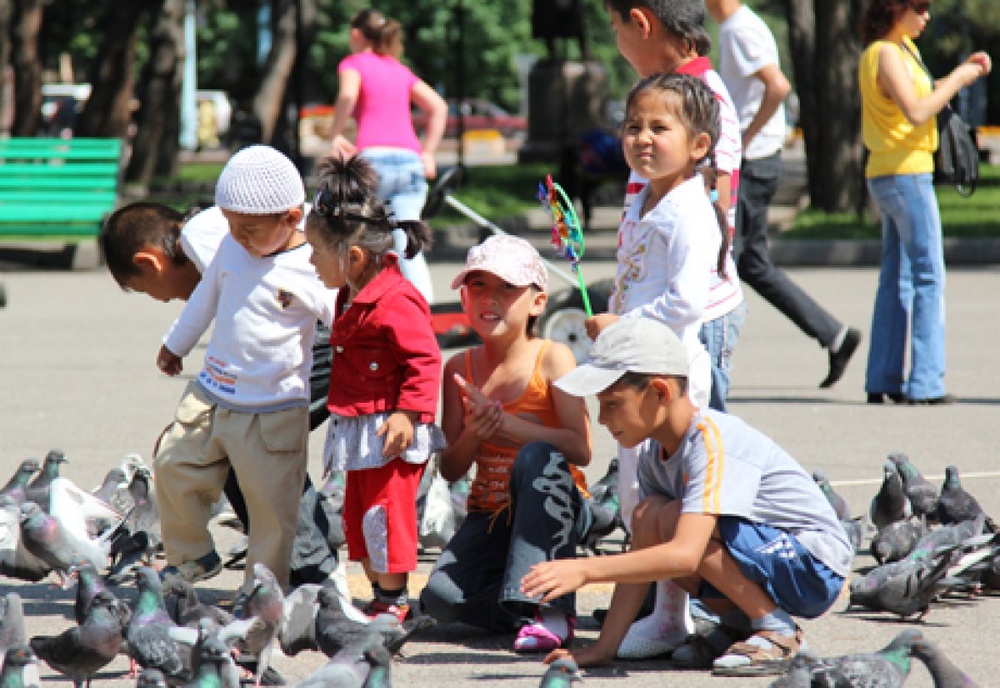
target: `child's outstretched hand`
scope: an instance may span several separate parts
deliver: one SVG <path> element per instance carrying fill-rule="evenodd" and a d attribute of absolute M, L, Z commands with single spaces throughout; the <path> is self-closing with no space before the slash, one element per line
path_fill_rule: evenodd
<path fill-rule="evenodd" d="M 539 603 L 545 604 L 561 596 L 575 591 L 587 583 L 587 576 L 585 570 L 585 560 L 571 559 L 560 559 L 538 563 L 532 566 L 529 571 L 522 579 L 520 587 L 522 593 L 531 598 L 540 597 Z"/>
<path fill-rule="evenodd" d="M 601 331 L 621 318 L 617 315 L 608 313 L 601 313 L 586 319 L 584 324 L 588 336 L 591 340 L 595 340 Z"/>
<path fill-rule="evenodd" d="M 164 373 L 170 376 L 175 376 L 183 371 L 182 358 L 178 357 L 165 346 L 161 346 L 156 362 L 158 368 Z"/>
<path fill-rule="evenodd" d="M 500 430 L 503 424 L 504 411 L 500 402 L 492 400 L 474 385 L 465 380 L 462 376 L 456 373 L 453 378 L 461 392 L 465 410 L 464 425 L 478 437 L 482 439 L 489 438 Z"/>
<path fill-rule="evenodd" d="M 392 457 L 399 455 L 413 443 L 414 435 L 415 413 L 404 411 L 396 411 L 377 429 L 376 435 L 384 437 L 384 445 L 383 456 Z"/>

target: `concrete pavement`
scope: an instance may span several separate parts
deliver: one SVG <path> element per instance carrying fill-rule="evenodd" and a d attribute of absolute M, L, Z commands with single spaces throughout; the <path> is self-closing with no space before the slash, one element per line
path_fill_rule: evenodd
<path fill-rule="evenodd" d="M 950 462 L 961 467 L 966 486 L 992 515 L 1000 514 L 1000 468 L 996 460 L 1000 428 L 997 419 L 1000 322 L 993 297 L 1000 284 L 1000 269 L 950 270 L 948 285 L 948 389 L 962 400 L 951 407 L 868 406 L 864 403 L 863 376 L 876 272 L 866 268 L 850 269 L 795 269 L 789 273 L 823 305 L 845 322 L 860 327 L 866 336 L 843 380 L 830 391 L 816 388 L 826 373 L 826 353 L 752 293 L 746 294 L 750 312 L 736 353 L 731 410 L 773 437 L 810 470 L 823 468 L 857 514 L 863 513 L 880 480 L 882 462 L 888 452 L 903 451 L 936 483 Z M 63 448 L 70 461 L 64 473 L 84 487 L 92 487 L 130 451 L 148 459 L 154 439 L 170 419 L 184 383 L 161 375 L 153 364 L 160 340 L 181 306 L 156 304 L 144 296 L 123 294 L 104 271 L 40 271 L 14 266 L 4 274 L 10 304 L 0 311 L 0 480 L 5 480 L 24 457 L 42 457 L 51 448 Z M 418 687 L 447 685 L 536 686 L 544 670 L 536 658 L 515 656 L 509 651 L 511 636 L 490 637 L 462 626 L 435 629 L 406 648 L 406 656 L 393 667 L 397 685 Z M 990 685 L 1000 662 L 987 646 L 1000 632 L 1000 606 L 995 598 L 953 600 L 934 606 L 921 628 L 982 685 Z M 886 614 L 844 614 L 844 598 L 825 617 L 804 623 L 811 648 L 823 655 L 848 653 L 881 646 L 906 625 Z M 614 668 L 586 672 L 586 686 L 764 686 L 769 681 L 713 678 L 706 673 L 672 671 L 666 661 L 622 663 Z M 0 592 L 15 589 L 26 599 L 29 634 L 53 634 L 69 626 L 73 592 L 56 590 L 46 583 L 30 585 L 3 579 Z M 580 643 L 593 639 L 598 631 L 588 613 L 608 603 L 610 586 L 589 586 L 579 595 Z M 314 652 L 278 659 L 276 665 L 292 684 L 324 661 Z M 586 470 L 591 480 L 601 477 L 615 450 L 606 430 L 596 427 L 594 463 Z M 242 574 L 229 571 L 198 586 L 209 599 L 220 599 L 238 586 Z M 439 300 L 451 299 L 448 283 L 459 267 L 455 262 L 431 265 Z M 97 677 L 95 686 L 126 686 L 127 661 L 119 658 Z M 595 261 L 585 264 L 589 282 L 612 275 L 613 263 Z M 323 432 L 311 437 L 311 470 L 318 474 Z M 412 579 L 411 590 L 416 593 L 434 558 L 428 555 Z M 352 588 L 358 597 L 368 594 L 358 568 L 350 566 Z M 185 378 L 199 369 L 204 349 L 199 347 L 187 360 Z M 929 675 L 918 665 L 908 685 L 931 687 Z M 222 527 L 215 528 L 222 548 L 236 536 Z M 43 679 L 58 680 L 50 669 L 42 667 Z M 870 565 L 871 559 L 861 555 L 856 566 Z M 118 593 L 130 598 L 134 591 L 124 587 Z"/>

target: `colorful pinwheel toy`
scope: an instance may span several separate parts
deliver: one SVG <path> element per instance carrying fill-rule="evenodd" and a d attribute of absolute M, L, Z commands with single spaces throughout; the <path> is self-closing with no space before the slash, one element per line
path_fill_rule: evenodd
<path fill-rule="evenodd" d="M 539 183 L 538 198 L 554 219 L 551 242 L 557 254 L 569 260 L 572 270 L 576 274 L 585 310 L 588 316 L 593 316 L 590 300 L 579 264 L 584 254 L 585 246 L 583 232 L 572 202 L 560 185 L 552 180 L 551 175 L 546 175 L 545 181 Z"/>

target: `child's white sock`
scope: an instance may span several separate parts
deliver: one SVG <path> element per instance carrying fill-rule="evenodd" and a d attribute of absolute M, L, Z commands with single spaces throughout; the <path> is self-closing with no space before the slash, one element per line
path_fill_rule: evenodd
<path fill-rule="evenodd" d="M 569 625 L 566 613 L 562 611 L 543 607 L 538 609 L 538 617 L 541 625 L 560 638 L 565 640 L 569 634 Z"/>
<path fill-rule="evenodd" d="M 694 628 L 688 606 L 688 594 L 679 586 L 671 580 L 661 580 L 656 583 L 656 599 L 653 611 L 649 616 L 633 623 L 619 647 L 617 656 L 624 659 L 636 659 L 647 658 L 667 653 L 681 645 Z"/>

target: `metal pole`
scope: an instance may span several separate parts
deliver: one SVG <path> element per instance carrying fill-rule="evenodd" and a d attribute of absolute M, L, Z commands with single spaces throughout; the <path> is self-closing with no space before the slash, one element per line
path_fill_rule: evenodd
<path fill-rule="evenodd" d="M 185 8 L 184 27 L 185 52 L 181 96 L 180 130 L 178 139 L 180 148 L 191 151 L 196 150 L 198 143 L 197 133 L 198 125 L 198 111 L 196 94 L 197 84 L 196 24 L 195 5 L 194 0 L 187 0 Z"/>
<path fill-rule="evenodd" d="M 458 105 L 458 146 L 457 161 L 459 166 L 464 166 L 464 135 L 465 131 L 464 112 L 465 84 L 465 42 L 464 38 L 465 22 L 465 13 L 463 0 L 457 0 L 456 12 L 456 24 L 458 34 L 456 44 L 457 65 L 456 72 L 456 94 Z"/>

